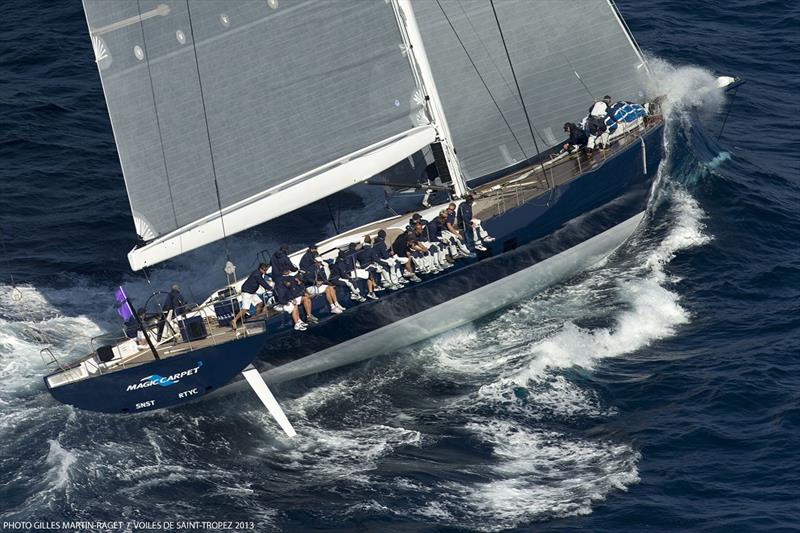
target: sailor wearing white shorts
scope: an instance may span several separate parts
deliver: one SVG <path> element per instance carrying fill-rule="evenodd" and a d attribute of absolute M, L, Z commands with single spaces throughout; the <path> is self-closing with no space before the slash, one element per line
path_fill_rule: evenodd
<path fill-rule="evenodd" d="M 302 303 L 303 295 L 295 297 L 292 284 L 293 282 L 291 278 L 285 278 L 275 285 L 275 293 L 276 303 L 273 308 L 278 311 L 285 312 L 291 316 L 294 324 L 294 329 L 298 331 L 304 331 L 308 325 L 299 318 L 299 307 Z"/>
<path fill-rule="evenodd" d="M 336 292 L 332 284 L 328 283 L 328 275 L 325 268 L 323 260 L 320 256 L 314 256 L 311 265 L 306 265 L 307 269 L 304 273 L 303 280 L 306 286 L 305 290 L 308 295 L 313 298 L 324 294 L 332 314 L 340 314 L 345 308 L 338 303 Z"/>
<path fill-rule="evenodd" d="M 270 291 L 272 287 L 267 281 L 266 273 L 269 267 L 264 263 L 260 263 L 257 270 L 252 272 L 242 285 L 241 290 L 241 297 L 242 303 L 239 311 L 232 320 L 231 326 L 234 331 L 237 329 L 237 322 L 249 313 L 250 307 L 255 307 L 256 314 L 260 313 L 264 305 L 264 302 L 258 292 L 260 286 L 266 291 Z"/>
<path fill-rule="evenodd" d="M 275 304 L 273 307 L 275 310 L 285 312 L 289 314 L 292 314 L 294 310 L 300 306 L 302 301 L 302 297 L 296 297 L 283 304 Z"/>

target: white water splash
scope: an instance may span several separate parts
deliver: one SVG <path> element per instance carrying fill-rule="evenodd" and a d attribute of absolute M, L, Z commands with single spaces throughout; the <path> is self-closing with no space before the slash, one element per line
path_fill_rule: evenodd
<path fill-rule="evenodd" d="M 65 487 L 69 480 L 69 471 L 71 466 L 76 462 L 77 458 L 71 451 L 64 449 L 57 440 L 49 440 L 49 450 L 46 458 L 46 462 L 50 468 L 48 474 L 52 489 L 60 489 Z"/>
<path fill-rule="evenodd" d="M 718 110 L 724 101 L 724 90 L 718 86 L 715 75 L 709 70 L 694 66 L 675 66 L 657 57 L 649 57 L 648 62 L 653 78 L 648 83 L 648 94 L 655 95 L 663 95 L 665 98 L 662 105 L 662 111 L 668 119 L 676 118 L 682 113 L 690 109 L 704 109 L 710 111 Z"/>
<path fill-rule="evenodd" d="M 531 429 L 508 421 L 488 419 L 468 424 L 467 428 L 491 448 L 497 464 L 476 473 L 486 480 L 471 484 L 455 483 L 444 483 L 434 498 L 413 513 L 434 521 L 480 531 L 497 531 L 515 527 L 520 524 L 542 519 L 590 513 L 593 502 L 604 499 L 611 490 L 624 490 L 639 480 L 636 465 L 641 456 L 628 446 L 604 441 L 591 441 L 571 438 L 557 431 Z"/>

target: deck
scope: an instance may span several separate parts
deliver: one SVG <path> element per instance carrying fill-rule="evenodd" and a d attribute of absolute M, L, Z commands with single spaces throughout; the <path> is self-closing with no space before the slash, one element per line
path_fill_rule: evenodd
<path fill-rule="evenodd" d="M 486 220 L 540 197 L 550 194 L 553 188 L 568 182 L 584 173 L 600 166 L 603 162 L 634 142 L 639 142 L 640 137 L 661 124 L 661 117 L 654 116 L 612 138 L 608 148 L 588 155 L 582 151 L 569 155 L 554 155 L 546 161 L 519 170 L 475 188 L 472 192 L 477 201 L 472 211 L 478 219 Z M 160 342 L 156 348 L 161 358 L 165 359 L 192 351 L 234 341 L 243 336 L 264 332 L 265 318 L 271 318 L 279 314 L 268 307 L 265 313 L 248 322 L 245 328 L 239 327 L 239 336 L 228 326 L 220 326 L 217 322 L 213 304 L 219 301 L 214 293 L 192 313 L 203 317 L 208 335 L 202 339 L 184 342 L 178 334 Z M 136 341 L 127 341 L 129 352 L 107 363 L 99 363 L 95 352 L 69 365 L 59 365 L 59 370 L 47 378 L 50 386 L 54 387 L 103 374 L 137 366 L 153 361 L 154 357 L 148 345 L 141 347 L 129 344 Z M 375 236 L 380 229 L 387 230 L 387 242 L 391 243 L 395 236 L 405 229 L 409 214 L 402 214 L 377 221 L 348 231 L 318 244 L 320 253 L 325 258 L 332 258 L 337 251 L 351 242 L 363 242 L 364 235 Z M 436 216 L 444 206 L 440 205 L 418 211 L 424 218 L 429 219 Z M 305 250 L 301 250 L 290 256 L 296 265 Z M 238 290 L 243 279 L 232 285 Z"/>

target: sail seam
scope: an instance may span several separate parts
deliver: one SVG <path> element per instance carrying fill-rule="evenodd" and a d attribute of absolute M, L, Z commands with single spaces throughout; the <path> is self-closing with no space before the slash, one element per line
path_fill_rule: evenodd
<path fill-rule="evenodd" d="M 156 126 L 158 130 L 160 147 L 161 147 L 163 163 L 164 163 L 165 176 L 169 193 L 169 197 L 176 228 L 180 226 L 177 215 L 166 157 L 164 142 L 159 116 L 158 107 L 154 86 L 152 73 L 150 65 L 150 57 L 143 25 L 141 5 L 140 0 L 137 0 L 137 9 L 139 13 L 139 24 L 142 37 L 142 42 L 146 57 L 146 63 L 155 113 Z"/>
<path fill-rule="evenodd" d="M 544 167 L 544 163 L 534 133 L 534 127 L 527 110 L 515 71 L 500 23 L 495 7 L 494 0 L 489 0 L 492 10 L 506 55 L 522 105 L 523 109 L 530 131 L 541 167 L 551 193 L 551 198 L 554 188 L 548 178 L 547 173 Z M 550 199 L 547 203 L 549 206 Z"/>
<path fill-rule="evenodd" d="M 529 159 L 527 154 L 521 143 L 510 125 L 498 103 L 494 97 L 485 80 L 480 72 L 450 19 L 439 0 L 437 0 L 437 4 L 456 38 L 464 51 L 469 61 L 486 90 L 490 98 L 494 104 L 512 136 L 520 149 L 525 159 Z"/>
<path fill-rule="evenodd" d="M 192 41 L 192 48 L 198 76 L 198 85 L 200 93 L 200 98 L 203 111 L 203 116 L 206 129 L 212 172 L 214 180 L 215 192 L 218 206 L 219 218 L 223 235 L 223 241 L 226 252 L 227 259 L 230 260 L 230 254 L 228 244 L 222 205 L 218 182 L 214 154 L 212 144 L 203 88 L 202 79 L 197 52 L 197 42 L 194 35 L 190 4 L 189 0 L 186 0 L 187 11 L 189 27 Z"/>

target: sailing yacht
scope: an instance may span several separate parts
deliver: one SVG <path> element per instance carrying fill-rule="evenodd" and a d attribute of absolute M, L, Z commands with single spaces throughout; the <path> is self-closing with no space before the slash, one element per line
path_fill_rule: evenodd
<path fill-rule="evenodd" d="M 317 309 L 321 323 L 297 332 L 287 314 L 271 311 L 250 320 L 236 333 L 228 325 L 238 305 L 243 279 L 232 278 L 194 309 L 139 324 L 147 343 L 132 338 L 93 347 L 91 353 L 69 364 L 53 356 L 54 371 L 43 378 L 53 398 L 79 408 L 110 413 L 132 413 L 175 406 L 248 383 L 289 435 L 294 433 L 268 385 L 352 363 L 406 346 L 491 313 L 591 266 L 620 246 L 642 221 L 661 155 L 663 123 L 646 89 L 649 73 L 645 59 L 612 1 L 486 0 L 149 0 L 127 1 L 83 0 L 87 21 L 139 240 L 127 257 L 133 270 L 141 270 L 285 214 L 368 180 L 389 168 L 421 153 L 431 154 L 446 202 L 419 211 L 427 220 L 472 193 L 474 213 L 495 240 L 442 272 L 421 274 L 422 281 L 382 293 L 378 301 L 354 302 L 340 315 Z M 605 93 L 639 111 L 606 118 L 611 135 L 603 150 L 565 152 L 564 122 L 578 122 Z M 316 243 L 323 260 L 383 229 L 389 242 L 407 227 L 409 214 L 393 214 Z M 132 304 L 121 288 L 117 296 L 123 316 L 135 317 Z"/>

